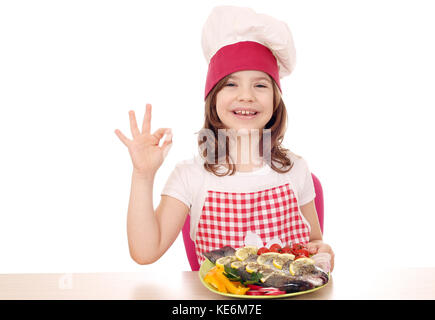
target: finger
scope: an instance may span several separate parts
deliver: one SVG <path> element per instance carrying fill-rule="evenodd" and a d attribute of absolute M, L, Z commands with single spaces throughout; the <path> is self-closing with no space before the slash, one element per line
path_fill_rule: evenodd
<path fill-rule="evenodd" d="M 161 147 L 163 151 L 163 156 L 165 159 L 169 151 L 172 146 L 172 141 L 169 141 L 165 140 Z"/>
<path fill-rule="evenodd" d="M 330 264 L 331 268 L 330 269 L 331 272 L 334 268 L 334 265 L 335 255 L 333 251 L 331 249 L 328 253 L 331 255 Z"/>
<path fill-rule="evenodd" d="M 169 134 L 167 131 L 164 141 L 163 139 L 163 142 L 161 146 L 162 149 L 166 147 L 166 146 L 171 144 L 172 142 L 172 134 L 169 130 Z"/>
<path fill-rule="evenodd" d="M 136 119 L 135 114 L 135 112 L 131 110 L 129 113 L 130 125 L 131 131 L 133 138 L 138 137 L 136 136 L 140 135 L 140 132 L 138 128 Z"/>
<path fill-rule="evenodd" d="M 318 252 L 319 248 L 319 246 L 317 245 L 312 245 L 314 246 L 310 246 L 308 249 L 309 253 L 312 254 L 316 254 Z"/>
<path fill-rule="evenodd" d="M 162 138 L 165 134 L 170 135 L 172 139 L 172 130 L 169 128 L 158 128 L 153 134 L 153 136 L 159 140 L 162 139 Z"/>
<path fill-rule="evenodd" d="M 169 128 L 169 131 L 165 133 L 165 140 L 164 138 L 163 143 L 161 147 L 162 148 L 163 148 L 167 145 L 172 143 L 172 138 L 173 136 L 171 131 Z"/>
<path fill-rule="evenodd" d="M 334 257 L 335 257 L 334 253 L 329 245 L 325 244 L 319 247 L 318 252 L 319 253 L 323 253 L 321 252 L 327 253 L 331 255 L 331 261 L 330 259 L 331 267 L 331 271 L 333 270 L 334 266 Z"/>
<path fill-rule="evenodd" d="M 310 253 L 313 254 L 317 253 L 318 249 L 319 251 L 320 244 L 318 243 L 313 243 L 311 242 L 307 244 L 307 248 Z"/>
<path fill-rule="evenodd" d="M 326 244 L 321 244 L 323 245 L 319 246 L 318 251 L 318 253 L 324 252 L 328 253 L 332 255 L 332 250 L 330 246 Z"/>
<path fill-rule="evenodd" d="M 130 141 L 118 128 L 117 130 L 116 128 L 115 133 L 124 145 L 128 147 L 128 146 L 130 142 Z"/>
<path fill-rule="evenodd" d="M 150 104 L 146 104 L 146 109 L 143 121 L 142 128 L 142 133 L 150 133 L 151 129 L 151 113 L 152 105 Z"/>

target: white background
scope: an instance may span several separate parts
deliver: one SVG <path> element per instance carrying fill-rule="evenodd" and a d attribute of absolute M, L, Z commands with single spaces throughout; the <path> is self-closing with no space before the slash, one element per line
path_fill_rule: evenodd
<path fill-rule="evenodd" d="M 247 6 L 287 22 L 293 34 L 297 52 L 297 64 L 293 74 L 281 81 L 289 116 L 289 126 L 284 145 L 306 159 L 323 184 L 325 200 L 325 240 L 336 252 L 336 270 L 350 262 L 380 266 L 435 266 L 433 229 L 435 224 L 433 198 L 435 171 L 434 137 L 435 77 L 434 7 L 431 1 L 250 1 L 0 1 L 0 273 L 44 272 L 80 272 L 190 269 L 184 250 L 181 234 L 174 244 L 158 262 L 145 266 L 138 265 L 129 257 L 126 229 L 126 218 L 132 166 L 127 150 L 113 132 L 117 127 L 130 137 L 128 111 L 135 110 L 139 121 L 143 118 L 146 103 L 153 103 L 152 131 L 160 127 L 171 127 L 174 133 L 172 149 L 156 176 L 154 192 L 154 207 L 158 205 L 163 185 L 177 162 L 192 157 L 196 151 L 194 133 L 201 129 L 203 118 L 203 93 L 207 67 L 200 44 L 202 26 L 210 11 L 217 3 Z"/>

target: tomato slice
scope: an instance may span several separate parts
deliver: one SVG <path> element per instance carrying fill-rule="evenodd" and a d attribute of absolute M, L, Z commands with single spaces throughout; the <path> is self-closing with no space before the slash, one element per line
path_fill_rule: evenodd
<path fill-rule="evenodd" d="M 250 290 L 245 294 L 250 295 L 255 295 L 257 296 L 262 295 L 266 296 L 273 295 L 281 295 L 287 293 L 284 291 L 282 291 L 276 288 L 270 287 L 266 288 L 262 287 L 259 288 L 261 289 L 254 290 Z"/>
<path fill-rule="evenodd" d="M 308 258 L 308 256 L 302 255 L 298 255 L 294 257 L 296 258 L 293 260 L 297 260 L 301 258 Z"/>
<path fill-rule="evenodd" d="M 292 245 L 292 249 L 294 250 L 298 250 L 306 248 L 306 246 L 302 243 L 295 243 Z"/>
<path fill-rule="evenodd" d="M 279 252 L 277 253 L 281 252 L 281 248 L 282 249 L 280 245 L 278 244 L 273 244 L 272 246 L 271 244 L 270 251 L 271 252 Z"/>
<path fill-rule="evenodd" d="M 283 291 L 277 290 L 279 291 L 271 291 L 267 292 L 264 294 L 265 296 L 276 295 L 281 295 L 286 293 L 287 292 Z"/>
<path fill-rule="evenodd" d="M 248 287 L 252 290 L 258 290 L 263 288 L 263 287 L 256 285 L 251 284 L 247 284 L 247 288 Z"/>
<path fill-rule="evenodd" d="M 291 254 L 292 252 L 291 248 L 290 246 L 286 246 L 282 248 L 281 253 L 287 253 Z"/>
<path fill-rule="evenodd" d="M 303 243 L 294 243 L 291 248 L 291 253 L 295 255 L 295 256 L 299 255 L 299 251 L 307 248 L 306 247 Z"/>
<path fill-rule="evenodd" d="M 277 291 L 281 291 L 277 288 L 273 287 L 260 287 L 262 288 L 258 289 L 259 291 L 268 292 Z"/>
<path fill-rule="evenodd" d="M 257 255 L 260 255 L 264 253 L 270 252 L 270 251 L 267 247 L 263 247 L 259 249 L 257 253 Z"/>
<path fill-rule="evenodd" d="M 246 296 L 247 295 L 257 296 L 264 295 L 264 292 L 256 290 L 250 290 L 246 292 Z"/>
<path fill-rule="evenodd" d="M 306 248 L 302 248 L 304 249 L 295 250 L 296 255 L 306 255 L 304 256 L 309 257 L 310 253 L 309 252 Z"/>

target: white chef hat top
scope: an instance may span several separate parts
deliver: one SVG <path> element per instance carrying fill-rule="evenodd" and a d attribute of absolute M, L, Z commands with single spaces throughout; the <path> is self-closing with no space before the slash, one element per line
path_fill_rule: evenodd
<path fill-rule="evenodd" d="M 279 85 L 279 79 L 290 74 L 294 68 L 296 60 L 296 54 L 292 34 L 287 24 L 272 17 L 264 14 L 260 14 L 249 8 L 230 6 L 220 6 L 213 8 L 203 27 L 202 36 L 202 47 L 204 55 L 209 66 L 209 73 L 214 71 L 213 75 L 208 74 L 206 88 L 206 96 L 215 84 L 222 78 L 232 72 L 244 70 L 249 66 L 240 66 L 238 67 L 233 64 L 230 68 L 223 66 L 226 58 L 234 60 L 234 52 L 230 55 L 225 55 L 223 48 L 227 48 L 231 45 L 243 42 L 255 42 L 268 48 L 276 59 L 278 78 L 271 75 Z M 220 71 L 218 76 L 216 76 L 216 66 L 211 69 L 213 62 L 213 57 L 217 56 L 221 54 L 219 66 Z M 258 58 L 264 61 L 264 55 Z M 246 50 L 243 54 L 246 56 Z"/>

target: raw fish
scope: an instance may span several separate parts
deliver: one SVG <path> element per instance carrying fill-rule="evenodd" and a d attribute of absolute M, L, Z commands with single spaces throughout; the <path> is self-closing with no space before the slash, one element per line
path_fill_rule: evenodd
<path fill-rule="evenodd" d="M 253 280 L 256 274 L 261 274 L 261 280 L 254 283 L 264 287 L 275 287 L 287 293 L 305 291 L 326 284 L 329 280 L 328 274 L 320 267 L 315 264 L 305 266 L 293 275 L 290 273 L 289 268 L 293 260 L 290 260 L 283 264 L 281 269 L 277 268 L 269 259 L 263 260 L 262 264 L 256 262 L 259 256 L 251 254 L 245 259 L 242 262 L 238 268 L 232 268 L 232 271 L 238 275 L 244 282 Z M 236 249 L 227 246 L 222 248 L 205 253 L 204 256 L 214 264 L 219 258 L 235 255 Z M 323 256 L 318 256 L 318 261 L 324 262 L 327 257 Z M 231 261 L 223 266 L 231 269 Z M 233 261 L 237 260 L 235 256 Z"/>

